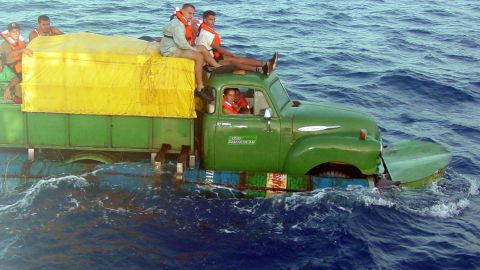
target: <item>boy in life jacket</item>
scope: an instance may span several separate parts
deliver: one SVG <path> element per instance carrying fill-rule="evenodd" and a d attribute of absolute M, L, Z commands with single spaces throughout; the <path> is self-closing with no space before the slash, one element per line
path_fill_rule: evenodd
<path fill-rule="evenodd" d="M 160 44 L 160 51 L 163 56 L 168 57 L 177 57 L 191 59 L 195 61 L 195 71 L 196 89 L 195 93 L 210 101 L 212 99 L 204 93 L 203 72 L 202 68 L 205 62 L 216 68 L 221 66 L 210 55 L 204 46 L 195 46 L 195 37 L 193 29 L 190 23 L 195 11 L 195 7 L 191 4 L 184 4 L 180 10 L 176 12 L 170 21 L 163 28 L 163 37 Z"/>
<path fill-rule="evenodd" d="M 15 96 L 15 86 L 19 84 L 19 79 L 16 75 L 5 63 L 5 58 L 3 54 L 0 54 L 0 103 L 21 103 L 21 99 Z"/>
<path fill-rule="evenodd" d="M 264 61 L 238 56 L 221 46 L 221 41 L 220 36 L 214 29 L 216 14 L 214 11 L 208 10 L 203 13 L 203 23 L 199 26 L 198 35 L 196 39 L 196 44 L 205 46 L 210 53 L 214 58 L 218 62 L 222 65 L 232 65 L 241 70 L 263 73 L 269 75 L 271 71 L 275 70 L 278 59 L 278 54 L 276 51 L 273 57 L 269 61 Z"/>
<path fill-rule="evenodd" d="M 30 42 L 35 38 L 39 36 L 48 36 L 63 35 L 64 33 L 57 28 L 52 26 L 51 27 L 50 18 L 46 15 L 41 15 L 38 17 L 37 24 L 37 28 L 33 29 L 30 33 L 29 36 L 29 40 Z"/>
<path fill-rule="evenodd" d="M 0 34 L 4 40 L 4 42 L 0 44 L 0 52 L 6 56 L 6 62 L 15 72 L 21 80 L 22 62 L 22 54 L 26 53 L 25 54 L 29 56 L 33 55 L 32 51 L 26 48 L 26 44 L 23 37 L 20 34 L 20 26 L 16 23 L 11 23 L 7 25 L 7 30 L 0 33 Z"/>

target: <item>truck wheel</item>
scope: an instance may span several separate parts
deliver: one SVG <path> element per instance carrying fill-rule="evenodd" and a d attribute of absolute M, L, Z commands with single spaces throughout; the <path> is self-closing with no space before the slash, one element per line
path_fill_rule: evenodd
<path fill-rule="evenodd" d="M 340 171 L 336 171 L 332 170 L 333 171 L 324 171 L 317 174 L 318 177 L 322 177 L 337 178 L 342 178 L 346 179 L 347 178 L 351 178 L 345 173 Z"/>

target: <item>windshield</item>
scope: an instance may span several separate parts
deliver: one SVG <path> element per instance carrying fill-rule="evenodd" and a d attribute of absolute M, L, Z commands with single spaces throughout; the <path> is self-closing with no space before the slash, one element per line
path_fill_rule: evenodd
<path fill-rule="evenodd" d="M 273 101 L 279 110 L 283 109 L 283 108 L 286 104 L 290 102 L 290 99 L 286 91 L 286 90 L 280 80 L 277 80 L 271 85 L 270 90 L 270 94 L 272 98 Z"/>

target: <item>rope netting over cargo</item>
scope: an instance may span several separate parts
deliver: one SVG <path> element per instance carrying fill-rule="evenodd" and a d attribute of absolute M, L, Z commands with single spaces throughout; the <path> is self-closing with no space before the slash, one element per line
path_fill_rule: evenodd
<path fill-rule="evenodd" d="M 26 112 L 44 112 L 77 114 L 151 116 L 183 118 L 196 118 L 193 93 L 195 86 L 193 61 L 187 59 L 162 57 L 159 52 L 159 43 L 145 41 L 127 37 L 105 36 L 89 33 L 78 33 L 67 35 L 35 38 L 27 47 L 33 51 L 33 57 L 23 55 L 23 78 L 22 87 L 23 99 L 22 110 Z"/>

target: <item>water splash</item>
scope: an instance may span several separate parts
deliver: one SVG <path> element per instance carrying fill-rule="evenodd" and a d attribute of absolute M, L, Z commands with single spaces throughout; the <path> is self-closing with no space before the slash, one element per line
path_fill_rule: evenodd
<path fill-rule="evenodd" d="M 451 218 L 460 215 L 470 204 L 468 199 L 461 199 L 461 200 L 450 202 L 441 202 L 425 208 L 419 209 L 412 209 L 408 208 L 408 210 L 412 212 L 422 216 L 426 216 L 442 218 Z"/>
<path fill-rule="evenodd" d="M 12 204 L 8 205 L 0 205 L 0 213 L 20 211 L 26 209 L 31 206 L 34 201 L 43 191 L 51 189 L 58 189 L 63 186 L 71 187 L 75 189 L 82 189 L 88 187 L 89 185 L 88 181 L 85 178 L 77 176 L 66 176 L 57 178 L 44 179 L 34 182 L 34 184 L 25 191 L 21 193 L 24 195 L 19 200 Z"/>

